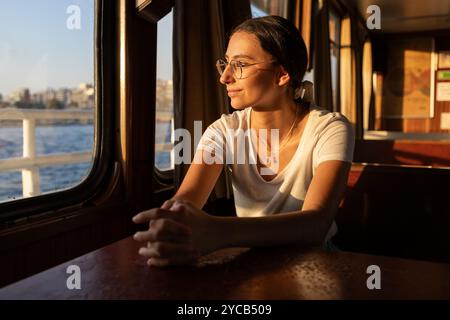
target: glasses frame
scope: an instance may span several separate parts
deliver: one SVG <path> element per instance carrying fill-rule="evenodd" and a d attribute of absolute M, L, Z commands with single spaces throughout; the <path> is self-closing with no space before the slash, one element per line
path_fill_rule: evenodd
<path fill-rule="evenodd" d="M 222 76 L 229 64 L 231 66 L 231 70 L 233 75 L 236 79 L 243 79 L 243 68 L 253 66 L 258 64 L 267 63 L 271 63 L 278 62 L 275 60 L 264 61 L 252 63 L 245 63 L 245 65 L 243 65 L 237 66 L 236 63 L 242 63 L 241 61 L 237 60 L 231 60 L 228 62 L 222 59 L 218 59 L 216 62 L 216 67 L 218 72 L 220 76 Z M 238 67 L 240 70 L 240 74 L 238 77 L 237 72 Z M 222 70 L 221 66 L 223 65 L 226 67 Z"/>

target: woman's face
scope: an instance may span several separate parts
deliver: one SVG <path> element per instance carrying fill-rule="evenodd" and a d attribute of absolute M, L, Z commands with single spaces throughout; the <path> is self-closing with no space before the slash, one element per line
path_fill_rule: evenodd
<path fill-rule="evenodd" d="M 256 35 L 245 32 L 239 31 L 233 34 L 229 42 L 225 58 L 228 63 L 232 60 L 241 62 L 243 78 L 238 79 L 234 76 L 230 65 L 227 66 L 220 78 L 220 82 L 226 86 L 231 102 L 232 107 L 236 109 L 243 109 L 250 106 L 255 107 L 267 107 L 271 108 L 281 101 L 280 98 L 285 93 L 289 77 L 279 65 L 275 63 L 271 63 L 274 59 L 270 54 L 263 50 Z M 282 82 L 283 72 L 287 78 L 286 83 Z M 255 63 L 259 64 L 249 66 L 249 65 Z"/>

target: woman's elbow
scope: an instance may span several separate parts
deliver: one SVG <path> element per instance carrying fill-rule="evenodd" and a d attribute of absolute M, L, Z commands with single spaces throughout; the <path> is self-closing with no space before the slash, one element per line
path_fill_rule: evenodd
<path fill-rule="evenodd" d="M 314 231 L 312 234 L 311 240 L 311 244 L 314 246 L 322 246 L 324 243 L 332 225 L 334 219 L 330 219 L 326 216 L 330 216 L 327 214 L 322 213 L 324 212 L 318 212 L 317 215 L 317 219 L 315 224 Z"/>

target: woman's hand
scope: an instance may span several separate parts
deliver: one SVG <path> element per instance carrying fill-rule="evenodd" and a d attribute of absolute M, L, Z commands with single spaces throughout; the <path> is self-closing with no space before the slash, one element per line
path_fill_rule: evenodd
<path fill-rule="evenodd" d="M 219 236 L 218 219 L 197 208 L 189 202 L 181 200 L 169 200 L 164 203 L 162 207 L 144 211 L 132 218 L 135 223 L 142 223 L 149 222 L 149 230 L 141 232 L 137 232 L 134 236 L 135 240 L 148 243 L 146 247 L 140 248 L 139 253 L 148 259 L 148 265 L 161 266 L 192 263 L 200 256 L 221 248 L 221 239 Z"/>

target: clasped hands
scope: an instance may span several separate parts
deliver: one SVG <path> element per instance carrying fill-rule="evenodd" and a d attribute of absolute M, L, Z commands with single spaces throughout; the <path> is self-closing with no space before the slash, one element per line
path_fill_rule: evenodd
<path fill-rule="evenodd" d="M 180 200 L 168 200 L 160 208 L 156 208 L 141 212 L 132 218 L 135 224 L 148 223 L 148 230 L 138 232 L 132 237 L 137 241 L 147 244 L 139 249 L 139 254 L 147 258 L 147 264 L 153 266 L 162 266 L 188 264 L 195 262 L 198 257 L 219 249 L 221 245 L 217 230 L 217 217 L 212 216 L 197 208 L 191 202 Z"/>

